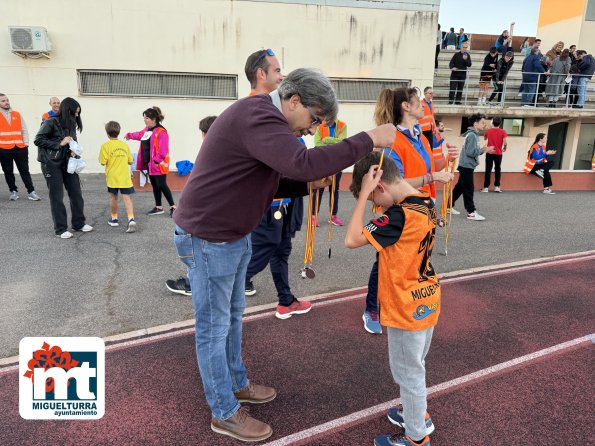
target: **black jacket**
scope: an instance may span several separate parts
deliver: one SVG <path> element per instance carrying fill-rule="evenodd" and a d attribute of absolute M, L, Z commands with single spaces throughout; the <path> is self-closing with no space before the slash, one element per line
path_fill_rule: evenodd
<path fill-rule="evenodd" d="M 451 72 L 451 77 L 466 78 L 467 68 L 472 65 L 471 56 L 467 53 L 468 57 L 466 61 L 463 58 L 463 54 L 459 51 L 453 55 L 449 64 L 449 68 L 457 68 L 457 70 Z"/>
<path fill-rule="evenodd" d="M 508 73 L 514 62 L 514 59 L 512 59 L 508 62 L 505 61 L 503 56 L 502 58 L 498 60 L 496 70 L 497 70 L 496 79 L 498 81 L 504 81 L 506 78 Z"/>
<path fill-rule="evenodd" d="M 66 164 L 69 157 L 70 151 L 68 145 L 60 146 L 60 143 L 64 137 L 69 136 L 76 141 L 76 130 L 69 131 L 60 125 L 58 118 L 53 117 L 43 122 L 43 123 L 35 138 L 34 143 L 38 148 L 38 156 L 37 160 L 41 163 L 45 164 L 49 163 L 56 164 Z"/>

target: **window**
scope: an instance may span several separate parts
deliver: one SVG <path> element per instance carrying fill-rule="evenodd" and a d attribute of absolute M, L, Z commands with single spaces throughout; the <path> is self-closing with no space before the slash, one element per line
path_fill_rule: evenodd
<path fill-rule="evenodd" d="M 588 1 L 585 14 L 585 20 L 588 21 L 595 21 L 595 0 L 588 0 Z"/>
<path fill-rule="evenodd" d="M 330 78 L 331 82 L 336 93 L 339 102 L 368 102 L 375 103 L 380 92 L 386 88 L 392 89 L 405 87 L 409 87 L 411 81 L 407 80 L 381 79 L 358 79 Z"/>
<path fill-rule="evenodd" d="M 502 128 L 506 131 L 509 136 L 522 136 L 524 131 L 524 119 L 520 118 L 503 118 Z"/>
<path fill-rule="evenodd" d="M 233 100 L 237 99 L 237 76 L 216 74 L 159 72 L 125 71 L 78 70 L 79 91 L 81 95 L 112 96 L 141 96 L 164 97 L 184 97 L 214 99 L 228 99 Z"/>

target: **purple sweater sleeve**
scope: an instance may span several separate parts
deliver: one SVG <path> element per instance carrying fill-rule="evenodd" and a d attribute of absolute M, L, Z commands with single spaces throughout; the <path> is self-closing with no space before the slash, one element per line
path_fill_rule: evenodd
<path fill-rule="evenodd" d="M 267 165 L 285 177 L 301 181 L 311 181 L 332 175 L 352 165 L 373 149 L 373 142 L 365 131 L 344 140 L 338 144 L 307 149 L 288 131 L 287 122 L 280 112 L 272 113 L 270 107 L 275 107 L 269 103 L 269 107 L 256 106 L 249 112 L 253 115 L 242 134 L 251 141 L 247 145 L 250 155 Z"/>

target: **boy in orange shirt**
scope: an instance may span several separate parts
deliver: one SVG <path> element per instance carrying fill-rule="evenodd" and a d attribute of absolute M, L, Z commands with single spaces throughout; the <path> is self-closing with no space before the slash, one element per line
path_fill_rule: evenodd
<path fill-rule="evenodd" d="M 427 412 L 427 395 L 425 375 L 425 358 L 430 346 L 432 336 L 440 311 L 440 286 L 438 278 L 430 262 L 435 233 L 436 213 L 431 196 L 414 188 L 402 178 L 396 164 L 389 158 L 385 156 L 381 169 L 377 171 L 381 156 L 379 152 L 372 152 L 355 164 L 350 190 L 358 200 L 351 220 L 348 225 L 345 245 L 349 248 L 355 248 L 370 244 L 379 252 L 379 276 L 378 297 L 380 308 L 380 323 L 388 327 L 389 361 L 393 378 L 400 387 L 401 407 L 394 408 L 389 411 L 389 420 L 403 428 L 405 433 L 394 436 L 384 435 L 375 437 L 375 446 L 399 446 L 430 445 L 429 435 L 434 431 L 434 426 Z M 367 201 L 372 201 L 383 210 L 383 215 L 364 226 L 363 219 Z"/>

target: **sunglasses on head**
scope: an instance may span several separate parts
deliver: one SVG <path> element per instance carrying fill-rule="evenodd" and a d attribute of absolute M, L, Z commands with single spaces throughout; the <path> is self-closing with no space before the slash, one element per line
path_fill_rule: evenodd
<path fill-rule="evenodd" d="M 271 56 L 275 56 L 274 52 L 270 49 L 265 49 L 264 51 L 263 49 L 261 55 L 257 58 L 252 67 L 252 70 L 255 70 L 266 55 Z"/>

